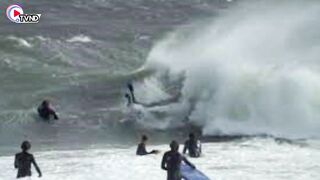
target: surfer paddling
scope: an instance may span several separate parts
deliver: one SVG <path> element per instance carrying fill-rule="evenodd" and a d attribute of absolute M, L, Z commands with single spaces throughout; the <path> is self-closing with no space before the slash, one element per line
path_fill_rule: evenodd
<path fill-rule="evenodd" d="M 59 119 L 56 113 L 50 106 L 50 102 L 48 100 L 44 100 L 38 108 L 37 111 L 38 111 L 38 115 L 43 119 L 46 120 L 50 120 L 52 116 L 55 120 L 58 120 Z"/>

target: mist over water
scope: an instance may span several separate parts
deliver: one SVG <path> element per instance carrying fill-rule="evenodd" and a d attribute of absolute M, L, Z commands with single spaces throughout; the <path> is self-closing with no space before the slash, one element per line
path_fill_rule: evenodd
<path fill-rule="evenodd" d="M 174 118 L 181 121 L 185 120 L 186 112 L 190 112 L 188 118 L 191 123 L 202 127 L 203 133 L 207 135 L 228 134 L 268 134 L 287 137 L 319 137 L 320 123 L 320 68 L 320 22 L 320 4 L 316 1 L 254 1 L 246 1 L 236 5 L 213 19 L 208 19 L 183 26 L 175 32 L 169 34 L 151 50 L 146 67 L 157 71 L 159 79 L 171 79 L 182 74 L 185 78 L 181 92 L 182 96 L 179 102 L 174 104 L 176 108 L 169 110 L 173 114 L 178 108 L 181 113 Z"/>

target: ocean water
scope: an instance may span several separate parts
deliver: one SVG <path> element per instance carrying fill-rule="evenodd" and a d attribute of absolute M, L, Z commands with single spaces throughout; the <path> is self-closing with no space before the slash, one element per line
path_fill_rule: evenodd
<path fill-rule="evenodd" d="M 9 22 L 3 12 L 0 20 L 0 180 L 14 179 L 13 156 L 19 149 L 20 143 L 26 139 L 32 142 L 32 150 L 44 174 L 43 179 L 105 179 L 116 180 L 129 179 L 138 180 L 165 179 L 165 173 L 160 168 L 162 153 L 168 150 L 168 144 L 173 138 L 183 143 L 188 133 L 195 130 L 204 141 L 204 156 L 198 159 L 191 159 L 197 167 L 212 179 L 320 179 L 320 95 L 320 22 L 320 3 L 316 0 L 304 1 L 300 0 L 256 0 L 123 0 L 17 1 L 0 1 L 0 11 L 5 12 L 7 6 L 15 3 L 21 5 L 25 12 L 42 13 L 40 24 L 22 25 Z M 50 99 L 61 120 L 54 122 L 43 122 L 36 116 L 36 108 L 43 99 Z M 150 149 L 161 149 L 161 154 L 137 158 L 134 153 L 141 133 L 150 135 Z M 127 107 L 125 97 L 127 81 L 134 84 L 136 97 L 140 103 Z"/>
<path fill-rule="evenodd" d="M 273 139 L 258 139 L 242 140 L 225 143 L 203 143 L 204 153 L 203 157 L 197 159 L 193 158 L 189 159 L 192 162 L 211 179 L 215 179 L 219 180 L 226 179 L 239 179 L 243 180 L 264 179 L 291 179 L 295 180 L 306 179 L 318 179 L 320 170 L 319 163 L 315 158 L 320 158 L 319 145 L 315 146 L 306 145 L 306 142 L 302 143 L 292 144 L 275 142 Z M 112 148 L 94 148 L 90 149 L 36 152 L 38 163 L 44 173 L 42 179 L 51 180 L 66 179 L 70 180 L 103 179 L 111 180 L 116 179 L 134 179 L 132 180 L 145 179 L 155 180 L 162 179 L 166 179 L 166 172 L 160 169 L 161 155 L 151 155 L 144 157 L 139 157 L 134 155 L 135 147 L 123 148 L 117 146 Z M 3 179 L 15 179 L 15 170 L 10 166 L 13 158 L 10 156 L 3 156 L 0 162 L 2 169 L 0 174 Z M 152 145 L 148 148 L 160 149 L 162 153 L 168 149 L 168 145 Z M 33 179 L 38 179 L 34 176 Z"/>

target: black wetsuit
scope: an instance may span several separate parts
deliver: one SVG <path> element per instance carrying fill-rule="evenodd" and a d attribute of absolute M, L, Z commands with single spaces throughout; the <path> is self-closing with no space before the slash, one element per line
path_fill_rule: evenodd
<path fill-rule="evenodd" d="M 133 85 L 130 83 L 128 83 L 127 86 L 130 92 L 132 98 L 132 102 L 135 103 L 136 103 L 136 99 L 135 98 Z"/>
<path fill-rule="evenodd" d="M 127 106 L 129 106 L 133 103 L 132 102 L 131 98 L 129 94 L 125 94 L 125 96 L 127 99 Z"/>
<path fill-rule="evenodd" d="M 41 172 L 32 154 L 31 154 L 27 152 L 22 152 L 15 155 L 15 160 L 14 165 L 18 170 L 17 178 L 20 178 L 30 176 L 32 175 L 31 170 L 31 164 L 33 164 L 40 175 L 41 173 Z"/>
<path fill-rule="evenodd" d="M 54 110 L 53 110 L 49 107 L 45 107 L 41 105 L 41 106 L 38 107 L 38 113 L 40 117 L 46 120 L 50 120 L 50 117 L 53 116 L 55 120 L 58 120 L 59 119 Z"/>
<path fill-rule="evenodd" d="M 161 165 L 162 169 L 166 170 L 167 172 L 167 180 L 181 180 L 182 176 L 181 175 L 180 168 L 182 160 L 183 161 L 190 166 L 194 168 L 195 168 L 193 164 L 192 164 L 183 156 L 178 152 L 173 151 L 169 151 L 164 154 Z"/>
<path fill-rule="evenodd" d="M 136 155 L 144 155 L 153 154 L 156 152 L 154 150 L 150 152 L 147 152 L 146 147 L 144 143 L 140 143 L 137 148 Z"/>
<path fill-rule="evenodd" d="M 201 151 L 201 147 L 198 147 L 198 140 L 196 140 L 190 139 L 186 141 L 184 145 L 183 153 L 184 153 L 185 155 L 186 151 L 188 151 L 190 157 L 200 157 Z"/>

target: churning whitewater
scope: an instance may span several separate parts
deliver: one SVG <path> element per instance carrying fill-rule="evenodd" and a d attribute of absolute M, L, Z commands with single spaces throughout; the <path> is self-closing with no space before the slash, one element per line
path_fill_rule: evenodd
<path fill-rule="evenodd" d="M 155 69 L 161 78 L 171 79 L 181 75 L 185 77 L 181 91 L 182 95 L 181 100 L 173 106 L 182 111 L 181 120 L 183 120 L 186 111 L 191 111 L 188 117 L 192 123 L 201 127 L 205 135 L 228 134 L 268 134 L 286 137 L 319 137 L 320 123 L 320 112 L 319 108 L 320 102 L 320 71 L 319 67 L 320 48 L 319 3 L 309 2 L 290 1 L 277 3 L 263 2 L 255 4 L 243 4 L 230 11 L 224 13 L 214 20 L 192 24 L 190 28 L 181 27 L 178 31 L 170 34 L 153 48 L 148 58 L 147 67 Z M 177 116 L 172 119 L 177 120 Z"/>

